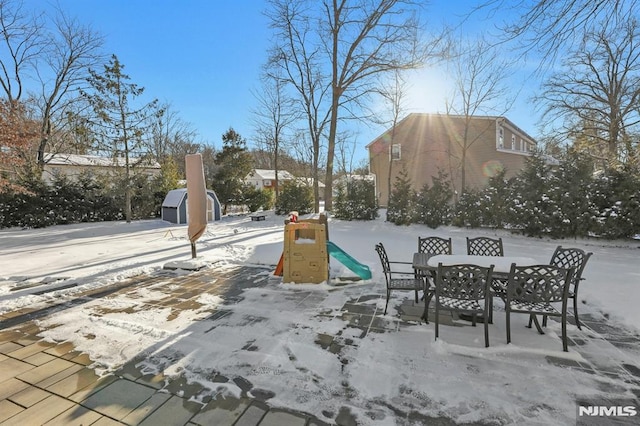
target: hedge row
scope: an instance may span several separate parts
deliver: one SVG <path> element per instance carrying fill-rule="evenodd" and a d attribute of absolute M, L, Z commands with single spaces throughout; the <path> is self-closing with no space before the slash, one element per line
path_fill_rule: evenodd
<path fill-rule="evenodd" d="M 559 166 L 550 166 L 542 155 L 535 154 L 529 157 L 523 170 L 514 178 L 506 180 L 504 170 L 489 180 L 488 186 L 483 189 L 466 191 L 456 200 L 447 176 L 443 174 L 433 179 L 433 186 L 424 186 L 418 194 L 412 190 L 406 172 L 399 175 L 393 187 L 386 219 L 401 226 L 411 223 L 423 223 L 433 228 L 442 225 L 506 228 L 532 236 L 551 236 L 556 238 L 598 236 L 609 238 L 629 238 L 640 234 L 640 171 L 636 168 L 628 167 L 595 173 L 591 159 L 579 153 L 569 152 L 560 161 Z"/>

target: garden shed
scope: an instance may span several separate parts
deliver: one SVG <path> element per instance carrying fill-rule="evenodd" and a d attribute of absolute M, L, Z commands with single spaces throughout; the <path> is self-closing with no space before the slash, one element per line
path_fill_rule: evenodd
<path fill-rule="evenodd" d="M 168 192 L 162 204 L 161 216 L 163 220 L 173 223 L 182 224 L 187 224 L 187 215 L 188 205 L 187 188 L 180 188 Z M 221 219 L 221 207 L 218 199 L 214 191 L 206 189 L 207 199 L 207 221 L 215 221 Z"/>

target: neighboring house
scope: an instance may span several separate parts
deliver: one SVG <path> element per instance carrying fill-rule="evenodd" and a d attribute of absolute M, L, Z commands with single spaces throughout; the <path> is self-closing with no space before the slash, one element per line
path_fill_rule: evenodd
<path fill-rule="evenodd" d="M 275 170 L 259 169 L 255 169 L 245 178 L 245 182 L 252 185 L 257 189 L 264 189 L 266 188 L 275 190 L 276 184 Z M 293 180 L 295 178 L 292 174 L 285 170 L 278 170 L 278 183 L 280 187 L 287 181 Z"/>
<path fill-rule="evenodd" d="M 90 172 L 96 175 L 115 174 L 121 172 L 125 165 L 124 158 L 119 157 L 115 158 L 90 155 L 66 154 L 57 154 L 45 153 L 45 164 L 42 177 L 45 183 L 50 183 L 55 175 L 63 174 L 74 181 L 82 172 Z M 160 164 L 155 161 L 136 158 L 130 158 L 130 164 L 136 173 L 142 173 L 152 176 L 160 175 L 161 168 Z"/>
<path fill-rule="evenodd" d="M 465 129 L 465 116 L 436 114 L 412 113 L 398 123 L 393 133 L 393 143 L 391 143 L 392 128 L 368 144 L 370 172 L 376 175 L 376 182 L 380 206 L 388 205 L 389 183 L 389 171 L 391 167 L 391 185 L 392 189 L 397 175 L 405 167 L 414 190 L 419 191 L 425 183 L 432 184 L 432 177 L 437 177 L 439 170 L 447 173 L 457 192 L 461 191 L 461 162 Z M 465 167 L 465 188 L 480 188 L 488 184 L 488 179 L 500 170 L 505 169 L 507 178 L 514 176 L 523 168 L 526 159 L 536 147 L 536 141 L 504 116 L 474 116 L 469 120 Z"/>

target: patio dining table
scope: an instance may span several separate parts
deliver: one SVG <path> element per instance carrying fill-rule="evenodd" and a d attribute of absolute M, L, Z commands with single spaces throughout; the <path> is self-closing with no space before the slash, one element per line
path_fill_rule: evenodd
<path fill-rule="evenodd" d="M 491 288 L 497 296 L 505 291 L 512 263 L 514 263 L 519 266 L 525 266 L 538 264 L 539 262 L 532 258 L 528 257 L 504 256 L 457 255 L 434 255 L 427 253 L 414 253 L 412 265 L 414 270 L 429 274 L 433 277 L 434 284 L 436 280 L 435 274 L 441 262 L 444 266 L 448 266 L 464 264 L 471 264 L 483 267 L 488 267 L 494 265 Z M 464 315 L 460 315 L 461 319 L 468 319 Z M 482 317 L 477 321 L 485 321 Z"/>
<path fill-rule="evenodd" d="M 432 255 L 428 253 L 414 253 L 412 265 L 414 269 L 425 271 L 436 271 L 439 263 L 443 263 L 443 266 L 448 266 L 462 264 L 471 264 L 483 267 L 488 267 L 494 264 L 494 270 L 493 274 L 494 278 L 507 279 L 512 263 L 521 266 L 533 265 L 538 263 L 535 259 L 528 257 L 502 256 L 457 255 Z"/>

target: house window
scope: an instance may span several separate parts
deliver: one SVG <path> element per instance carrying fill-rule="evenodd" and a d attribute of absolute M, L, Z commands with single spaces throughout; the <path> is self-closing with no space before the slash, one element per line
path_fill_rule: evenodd
<path fill-rule="evenodd" d="M 401 148 L 400 144 L 392 144 L 390 148 L 390 159 L 393 160 L 400 160 L 401 158 Z"/>
<path fill-rule="evenodd" d="M 516 149 L 516 139 L 515 135 L 512 135 L 511 142 L 511 149 L 514 150 Z"/>
<path fill-rule="evenodd" d="M 270 180 L 263 180 L 263 186 L 266 187 L 270 187 L 272 185 L 272 181 Z"/>
<path fill-rule="evenodd" d="M 498 136 L 498 148 L 500 149 L 504 148 L 504 130 L 501 126 L 499 129 Z"/>

